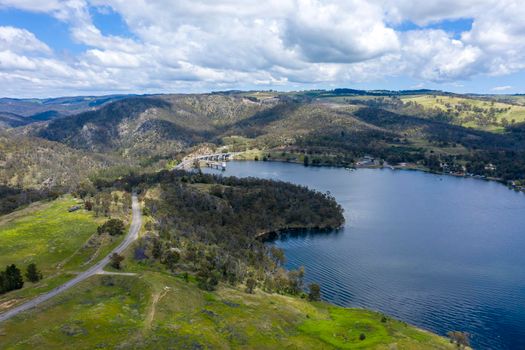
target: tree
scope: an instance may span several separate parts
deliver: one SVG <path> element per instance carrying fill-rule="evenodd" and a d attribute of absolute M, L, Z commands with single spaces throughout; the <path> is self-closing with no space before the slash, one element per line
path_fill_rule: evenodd
<path fill-rule="evenodd" d="M 196 277 L 199 288 L 209 291 L 214 291 L 217 285 L 218 285 L 220 276 L 219 272 L 215 270 L 213 265 L 209 261 L 205 261 L 200 264 Z"/>
<path fill-rule="evenodd" d="M 246 280 L 246 292 L 250 294 L 253 294 L 257 282 L 256 281 L 254 278 L 251 277 Z"/>
<path fill-rule="evenodd" d="M 121 263 L 124 259 L 125 258 L 117 253 L 113 253 L 110 257 L 110 264 L 113 268 L 118 269 L 122 268 L 121 267 Z"/>
<path fill-rule="evenodd" d="M 90 211 L 93 209 L 93 204 L 90 200 L 84 202 L 84 206 L 85 210 Z"/>
<path fill-rule="evenodd" d="M 175 250 L 173 249 L 169 249 L 165 254 L 162 262 L 172 271 L 173 271 L 180 258 L 180 254 Z"/>
<path fill-rule="evenodd" d="M 33 283 L 35 283 L 39 281 L 43 278 L 42 273 L 38 270 L 36 264 L 34 263 L 32 263 L 27 266 L 26 274 L 25 275 L 27 279 L 28 280 Z"/>
<path fill-rule="evenodd" d="M 24 283 L 22 275 L 20 270 L 16 267 L 17 266 L 13 264 L 6 267 L 5 271 L 0 272 L 0 293 L 3 293 L 17 289 L 21 289 Z"/>
<path fill-rule="evenodd" d="M 303 162 L 304 166 L 309 166 L 309 157 L 306 155 L 305 154 Z"/>
<path fill-rule="evenodd" d="M 292 294 L 299 294 L 303 288 L 304 268 L 305 267 L 301 267 L 297 270 L 293 270 L 288 273 L 288 292 Z"/>
<path fill-rule="evenodd" d="M 99 199 L 99 204 L 100 210 L 104 216 L 109 216 L 111 205 L 111 194 L 106 192 L 103 192 L 98 195 Z"/>
<path fill-rule="evenodd" d="M 188 272 L 184 272 L 182 275 L 183 278 L 185 282 L 189 282 L 189 276 Z"/>
<path fill-rule="evenodd" d="M 97 228 L 97 232 L 100 234 L 105 233 L 107 233 L 113 236 L 123 234 L 125 226 L 123 221 L 119 219 L 110 219 L 107 221 L 102 225 Z"/>
<path fill-rule="evenodd" d="M 449 331 L 451 332 L 447 332 L 447 336 L 449 337 L 451 342 L 457 344 L 458 348 L 462 348 L 470 346 L 470 334 L 466 332 L 456 331 Z"/>
<path fill-rule="evenodd" d="M 122 200 L 124 208 L 128 208 L 128 209 L 132 207 L 132 195 L 127 192 L 126 191 L 123 195 Z"/>
<path fill-rule="evenodd" d="M 276 247 L 275 246 L 271 246 L 270 251 L 271 255 L 277 266 L 283 266 L 286 261 L 284 250 Z"/>
<path fill-rule="evenodd" d="M 162 256 L 163 249 L 161 240 L 159 238 L 155 237 L 154 237 L 152 241 L 151 247 L 151 251 L 153 258 L 158 259 Z"/>
<path fill-rule="evenodd" d="M 2 294 L 8 291 L 7 288 L 7 281 L 5 271 L 0 271 L 0 294 Z"/>
<path fill-rule="evenodd" d="M 75 194 L 82 199 L 89 195 L 93 195 L 97 192 L 96 189 L 92 183 L 87 181 L 85 181 L 80 183 L 77 187 L 75 191 Z"/>
<path fill-rule="evenodd" d="M 309 285 L 309 290 L 308 299 L 311 301 L 319 301 L 321 298 L 321 292 L 319 284 L 315 283 L 313 283 Z"/>

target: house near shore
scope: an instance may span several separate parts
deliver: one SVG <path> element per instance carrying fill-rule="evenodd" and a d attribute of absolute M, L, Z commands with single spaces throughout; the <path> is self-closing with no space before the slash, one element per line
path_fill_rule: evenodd
<path fill-rule="evenodd" d="M 490 171 L 494 171 L 496 170 L 496 166 L 491 163 L 487 164 L 484 168 L 485 170 Z"/>
<path fill-rule="evenodd" d="M 367 155 L 365 155 L 361 160 L 356 163 L 357 166 L 368 166 L 375 165 L 375 158 L 371 156 Z"/>

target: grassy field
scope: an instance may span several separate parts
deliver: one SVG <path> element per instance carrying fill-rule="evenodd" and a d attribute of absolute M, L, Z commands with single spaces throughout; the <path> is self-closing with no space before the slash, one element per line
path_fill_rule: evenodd
<path fill-rule="evenodd" d="M 419 96 L 411 96 L 402 98 L 403 102 L 414 102 L 420 105 L 426 109 L 439 109 L 445 111 L 450 110 L 454 112 L 459 107 L 458 115 L 455 120 L 458 125 L 490 131 L 499 132 L 503 130 L 502 122 L 505 120 L 510 123 L 513 119 L 515 123 L 525 122 L 525 106 L 521 106 L 504 103 L 480 100 L 450 96 L 417 95 Z M 488 111 L 492 108 L 499 110 L 495 115 L 495 122 L 491 122 L 487 125 L 480 125 L 476 116 L 481 113 L 471 110 L 475 107 Z M 469 106 L 469 109 L 462 109 L 461 106 Z"/>
<path fill-rule="evenodd" d="M 143 270 L 136 276 L 96 276 L 44 305 L 40 309 L 20 316 L 0 326 L 0 349 L 48 349 L 52 348 L 99 349 L 111 348 L 128 349 L 346 349 L 450 349 L 455 348 L 447 340 L 391 319 L 382 320 L 381 314 L 358 309 L 345 309 L 322 303 L 311 303 L 302 299 L 256 291 L 256 295 L 247 294 L 240 289 L 224 286 L 214 293 L 202 291 L 192 282 L 160 272 Z M 362 332 L 367 337 L 363 340 L 358 339 Z"/>
<path fill-rule="evenodd" d="M 0 312 L 29 298 L 53 288 L 70 278 L 74 272 L 83 270 L 100 258 L 107 254 L 119 239 L 113 239 L 107 236 L 99 236 L 96 232 L 97 226 L 105 220 L 101 218 L 95 218 L 93 214 L 84 210 L 80 210 L 69 213 L 68 208 L 78 204 L 76 200 L 68 195 L 51 202 L 39 202 L 19 211 L 0 217 L 0 268 L 10 264 L 16 264 L 23 272 L 28 264 L 35 262 L 45 278 L 37 284 L 26 282 L 23 289 L 0 295 Z"/>

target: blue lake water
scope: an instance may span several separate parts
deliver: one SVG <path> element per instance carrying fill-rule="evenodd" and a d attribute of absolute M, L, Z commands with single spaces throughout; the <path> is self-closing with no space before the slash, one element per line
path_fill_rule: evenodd
<path fill-rule="evenodd" d="M 444 335 L 451 330 L 467 331 L 472 334 L 472 344 L 477 349 L 525 349 L 525 195 L 510 190 L 501 184 L 479 180 L 407 171 L 361 169 L 353 172 L 338 168 L 321 168 L 274 162 L 230 162 L 224 174 L 242 177 L 251 176 L 276 179 L 300 184 L 323 192 L 330 191 L 345 210 L 346 224 L 341 231 L 330 233 L 316 233 L 284 237 L 272 243 L 285 250 L 288 268 L 306 267 L 305 281 L 321 284 L 323 299 L 338 305 L 361 307 L 380 311 L 409 323 Z"/>

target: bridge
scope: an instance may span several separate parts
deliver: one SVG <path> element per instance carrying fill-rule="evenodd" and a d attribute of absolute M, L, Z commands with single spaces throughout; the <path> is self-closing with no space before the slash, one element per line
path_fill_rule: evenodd
<path fill-rule="evenodd" d="M 183 161 L 173 168 L 173 170 L 181 170 L 190 169 L 194 165 L 195 161 L 205 161 L 206 165 L 209 167 L 224 170 L 226 169 L 226 162 L 232 159 L 236 155 L 241 152 L 227 152 L 225 153 L 218 153 L 199 155 L 186 158 Z"/>

